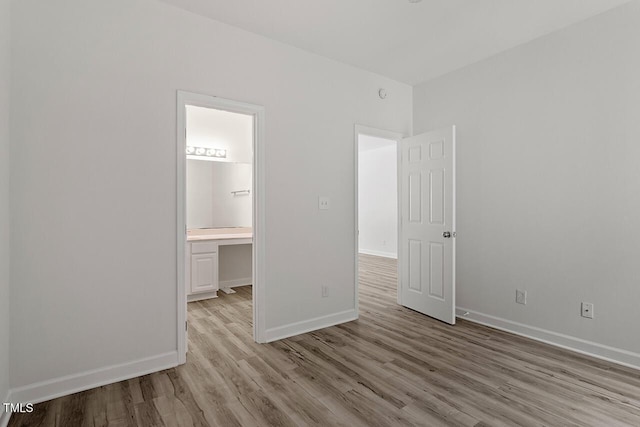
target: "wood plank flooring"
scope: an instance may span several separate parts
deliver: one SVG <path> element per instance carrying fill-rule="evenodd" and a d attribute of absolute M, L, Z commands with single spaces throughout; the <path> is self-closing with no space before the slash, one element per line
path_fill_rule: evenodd
<path fill-rule="evenodd" d="M 360 320 L 266 345 L 255 344 L 251 337 L 251 287 L 237 288 L 238 293 L 189 305 L 190 347 L 186 365 L 57 399 L 37 405 L 33 414 L 13 415 L 9 426 L 308 426 L 600 426 L 640 426 L 640 372 L 566 351 L 506 333 L 463 321 L 452 327 L 396 305 L 396 260 L 362 255 L 360 266 Z"/>

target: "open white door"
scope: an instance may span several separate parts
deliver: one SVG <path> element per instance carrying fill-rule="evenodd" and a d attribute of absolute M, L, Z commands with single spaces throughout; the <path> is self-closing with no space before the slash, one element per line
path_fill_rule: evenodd
<path fill-rule="evenodd" d="M 447 323 L 455 324 L 455 126 L 430 132 L 403 139 L 401 143 L 400 180 L 400 216 L 401 220 L 399 272 L 400 286 L 400 301 L 402 305 Z"/>

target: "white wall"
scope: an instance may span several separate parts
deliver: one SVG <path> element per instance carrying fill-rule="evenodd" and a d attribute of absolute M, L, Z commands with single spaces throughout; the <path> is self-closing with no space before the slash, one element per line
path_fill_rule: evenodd
<path fill-rule="evenodd" d="M 220 288 L 231 286 L 237 286 L 251 284 L 252 280 L 252 249 L 251 244 L 243 244 L 241 245 L 225 245 L 219 246 L 219 282 Z"/>
<path fill-rule="evenodd" d="M 186 202 L 187 206 L 187 228 L 248 227 L 252 227 L 252 165 L 244 163 L 233 163 L 202 160 L 188 159 L 186 168 L 187 182 Z M 249 193 L 235 193 L 231 192 L 249 190 Z"/>
<path fill-rule="evenodd" d="M 253 163 L 253 116 L 209 108 L 186 105 L 186 142 L 187 146 L 222 149 L 227 151 L 225 158 L 216 160 L 230 162 Z"/>
<path fill-rule="evenodd" d="M 11 298 L 13 328 L 11 378 L 13 388 L 176 351 L 176 89 L 181 89 L 266 106 L 266 248 L 267 328 L 271 329 L 299 322 L 354 309 L 354 168 L 353 137 L 354 123 L 406 133 L 410 132 L 412 91 L 410 87 L 189 13 L 152 0 L 62 0 L 54 2 L 23 0 L 13 3 L 13 56 L 12 151 L 12 272 L 14 293 Z M 331 211 L 317 211 L 318 195 L 331 196 Z M 389 94 L 386 100 L 378 99 L 378 87 L 385 87 Z M 329 285 L 330 297 L 321 299 L 322 284 Z"/>
<path fill-rule="evenodd" d="M 225 149 L 227 157 L 223 159 L 214 159 L 198 156 L 187 156 L 187 192 L 186 197 L 187 209 L 187 228 L 242 227 L 250 227 L 252 223 L 252 193 L 232 194 L 233 191 L 252 190 L 253 136 L 253 117 L 248 115 L 189 105 L 186 108 L 186 138 L 188 146 L 208 148 Z"/>
<path fill-rule="evenodd" d="M 187 159 L 186 164 L 186 224 L 188 229 L 205 228 L 212 228 L 213 214 L 213 191 L 214 186 L 213 173 L 213 162 L 209 161 L 191 159 Z"/>
<path fill-rule="evenodd" d="M 252 221 L 252 168 L 252 164 L 237 164 L 217 162 L 210 162 L 214 163 L 213 172 L 213 204 L 212 227 L 225 227 L 229 226 L 240 227 L 252 227 Z M 243 191 L 248 189 L 250 193 L 231 193 L 238 191 Z"/>
<path fill-rule="evenodd" d="M 360 134 L 358 147 L 359 151 L 358 184 L 359 248 L 360 252 L 374 255 L 397 258 L 397 229 L 398 225 L 397 212 L 397 149 L 395 141 Z"/>
<path fill-rule="evenodd" d="M 640 166 L 640 79 L 640 2 L 633 3 L 414 88 L 414 134 L 451 124 L 457 124 L 458 185 L 457 294 L 459 306 L 475 312 L 470 315 L 491 323 L 536 334 L 530 326 L 570 337 L 547 334 L 548 339 L 579 347 L 583 345 L 572 337 L 590 341 L 582 349 L 606 355 L 608 346 L 633 352 L 625 361 L 640 365 L 640 345 L 637 329 L 640 319 L 637 303 L 640 299 Z M 580 301 L 595 303 L 595 320 L 580 318 Z M 514 304 L 516 287 L 528 291 L 528 305 Z M 625 358 L 624 352 L 613 351 L 610 357 Z"/>
<path fill-rule="evenodd" d="M 9 325 L 10 321 L 9 312 L 9 285 L 10 275 L 9 266 L 10 262 L 9 245 L 9 122 L 10 63 L 10 0 L 0 0 L 0 403 L 5 402 L 9 389 L 9 340 L 10 330 Z M 0 426 L 3 421 L 3 412 L 0 408 Z"/>

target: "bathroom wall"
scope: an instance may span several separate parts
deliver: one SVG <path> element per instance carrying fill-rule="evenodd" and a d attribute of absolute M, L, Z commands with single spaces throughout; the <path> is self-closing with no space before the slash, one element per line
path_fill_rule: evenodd
<path fill-rule="evenodd" d="M 201 160 L 188 160 L 186 168 L 186 211 L 187 219 L 186 221 L 188 229 L 201 228 L 212 228 L 213 216 L 213 171 L 212 162 Z"/>
<path fill-rule="evenodd" d="M 212 222 L 212 227 L 252 227 L 252 164 L 238 164 L 214 162 L 208 162 L 212 164 L 213 193 Z M 243 191 L 248 189 L 248 193 Z"/>
<path fill-rule="evenodd" d="M 221 149 L 226 150 L 226 157 L 221 159 L 212 159 L 201 156 L 187 155 L 187 228 L 248 227 L 252 226 L 252 193 L 231 193 L 243 190 L 252 190 L 253 134 L 253 116 L 215 109 L 195 106 L 186 106 L 186 146 Z"/>
<path fill-rule="evenodd" d="M 187 228 L 252 227 L 252 165 L 189 159 L 187 163 Z M 249 194 L 245 192 L 233 194 L 232 192 L 249 190 Z"/>
<path fill-rule="evenodd" d="M 186 109 L 186 140 L 187 146 L 222 149 L 226 150 L 226 157 L 220 161 L 240 163 L 253 163 L 253 116 L 216 109 L 188 105 Z M 192 155 L 187 158 L 197 158 Z"/>
<path fill-rule="evenodd" d="M 220 288 L 246 285 L 252 283 L 252 245 L 248 244 L 240 245 L 227 245 L 219 247 L 219 284 Z"/>

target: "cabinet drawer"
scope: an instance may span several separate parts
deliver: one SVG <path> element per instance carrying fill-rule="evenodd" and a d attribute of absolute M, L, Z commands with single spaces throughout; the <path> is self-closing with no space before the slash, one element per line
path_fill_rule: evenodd
<path fill-rule="evenodd" d="M 208 253 L 216 253 L 218 250 L 218 243 L 213 241 L 205 241 L 201 242 L 191 242 L 191 254 Z"/>

